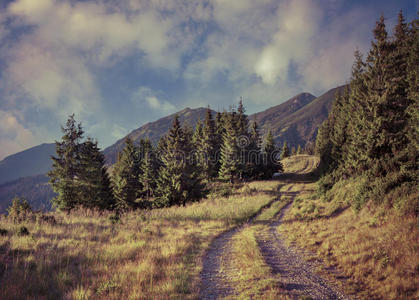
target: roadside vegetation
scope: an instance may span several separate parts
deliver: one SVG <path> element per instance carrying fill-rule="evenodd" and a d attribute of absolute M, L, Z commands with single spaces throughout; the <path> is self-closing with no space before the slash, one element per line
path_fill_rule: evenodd
<path fill-rule="evenodd" d="M 198 292 L 199 274 L 202 265 L 200 259 L 205 249 L 217 234 L 247 220 L 262 207 L 274 199 L 277 182 L 262 181 L 236 186 L 232 191 L 230 186 L 217 185 L 217 193 L 209 194 L 207 199 L 181 207 L 176 207 L 130 212 L 118 216 L 111 212 L 101 212 L 90 210 L 73 210 L 70 214 L 62 213 L 47 214 L 52 218 L 27 216 L 21 223 L 5 217 L 0 218 L 0 280 L 2 287 L 0 291 L 0 299 L 56 299 L 60 298 L 81 299 L 150 299 L 173 298 L 195 298 Z M 22 228 L 26 228 L 27 232 L 22 234 Z"/>

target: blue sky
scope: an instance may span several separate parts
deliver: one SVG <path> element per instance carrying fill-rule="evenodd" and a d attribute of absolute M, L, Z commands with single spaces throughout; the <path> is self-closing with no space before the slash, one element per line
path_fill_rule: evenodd
<path fill-rule="evenodd" d="M 304 91 L 318 95 L 347 81 L 355 48 L 365 52 L 369 49 L 372 29 L 381 12 L 386 16 L 389 32 L 395 24 L 398 11 L 402 8 L 408 21 L 416 17 L 418 1 L 412 0 L 388 1 L 300 0 L 215 0 L 211 1 L 173 0 L 100 0 L 93 1 L 60 0 L 0 0 L 0 158 L 44 142 L 51 142 L 61 137 L 60 126 L 72 112 L 81 121 L 87 134 L 98 139 L 101 146 L 106 147 L 141 125 L 185 108 L 210 105 L 213 109 L 221 110 L 236 102 L 242 96 L 249 114 L 281 103 L 290 97 Z"/>

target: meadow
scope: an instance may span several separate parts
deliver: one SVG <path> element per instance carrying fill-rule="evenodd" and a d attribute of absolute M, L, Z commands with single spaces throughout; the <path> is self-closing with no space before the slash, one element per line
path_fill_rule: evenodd
<path fill-rule="evenodd" d="M 120 220 L 115 220 L 112 214 L 81 210 L 69 213 L 49 213 L 56 219 L 56 224 L 39 221 L 28 221 L 18 224 L 3 216 L 0 221 L 0 227 L 3 233 L 0 237 L 0 299 L 7 299 L 133 299 L 196 298 L 199 282 L 199 273 L 202 267 L 200 258 L 212 239 L 221 232 L 247 220 L 265 205 L 276 197 L 277 182 L 270 181 L 249 183 L 232 188 L 228 186 L 220 186 L 204 200 L 181 207 L 175 207 L 145 211 L 135 211 L 122 215 Z M 28 233 L 22 232 L 23 226 L 28 229 Z"/>

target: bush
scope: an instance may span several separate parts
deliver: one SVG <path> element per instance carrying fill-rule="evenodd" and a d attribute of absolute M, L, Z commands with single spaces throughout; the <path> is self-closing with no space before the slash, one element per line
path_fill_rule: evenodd
<path fill-rule="evenodd" d="M 17 232 L 18 236 L 26 236 L 30 234 L 28 229 L 26 228 L 28 227 L 22 226 L 20 227 L 19 228 Z"/>
<path fill-rule="evenodd" d="M 8 232 L 6 229 L 0 228 L 0 236 L 5 236 L 9 233 Z"/>
<path fill-rule="evenodd" d="M 111 214 L 109 217 L 109 221 L 110 219 L 111 224 L 117 224 L 121 223 L 121 221 L 119 213 L 113 213 L 115 214 Z"/>
<path fill-rule="evenodd" d="M 15 197 L 12 201 L 12 202 L 11 206 L 7 209 L 8 215 L 8 217 L 12 218 L 12 219 L 14 223 L 18 223 L 22 222 L 26 220 L 31 216 L 33 212 L 32 209 L 27 201 L 23 198 Z"/>

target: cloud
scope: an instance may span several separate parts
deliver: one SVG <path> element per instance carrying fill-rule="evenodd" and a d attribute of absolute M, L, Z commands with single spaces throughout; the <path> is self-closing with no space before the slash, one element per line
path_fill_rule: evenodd
<path fill-rule="evenodd" d="M 0 159 L 3 159 L 7 155 L 32 146 L 36 145 L 37 139 L 32 132 L 23 126 L 16 116 L 11 113 L 6 111 L 0 110 L 0 120 L 2 120 L 2 124 L 0 127 Z"/>
<path fill-rule="evenodd" d="M 135 103 L 146 103 L 151 109 L 161 111 L 165 113 L 174 111 L 176 108 L 173 104 L 165 100 L 163 100 L 159 99 L 156 95 L 157 94 L 161 95 L 163 93 L 161 92 L 157 92 L 157 93 L 151 89 L 147 87 L 140 87 L 134 94 L 131 100 Z"/>

